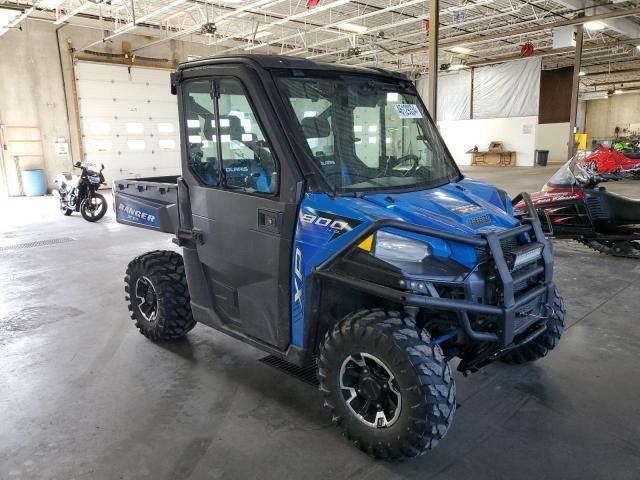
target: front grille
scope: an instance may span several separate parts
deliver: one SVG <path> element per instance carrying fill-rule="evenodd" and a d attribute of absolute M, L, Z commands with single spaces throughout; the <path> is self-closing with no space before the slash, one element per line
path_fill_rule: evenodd
<path fill-rule="evenodd" d="M 491 222 L 491 216 L 487 214 L 486 214 L 476 217 L 475 217 L 469 220 L 469 226 L 474 227 L 476 227 Z"/>
<path fill-rule="evenodd" d="M 517 237 L 514 236 L 512 237 L 505 238 L 500 240 L 500 242 L 503 252 L 504 252 L 517 248 L 519 244 L 518 245 Z"/>

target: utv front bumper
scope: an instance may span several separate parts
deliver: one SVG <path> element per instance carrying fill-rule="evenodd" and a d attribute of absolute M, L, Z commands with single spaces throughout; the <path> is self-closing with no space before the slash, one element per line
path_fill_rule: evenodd
<path fill-rule="evenodd" d="M 367 227 L 349 243 L 316 268 L 315 273 L 319 277 L 339 282 L 353 288 L 398 304 L 454 314 L 460 329 L 469 341 L 495 344 L 492 355 L 496 357 L 509 350 L 529 342 L 545 331 L 547 319 L 539 313 L 548 311 L 554 295 L 552 251 L 543 233 L 539 219 L 529 196 L 525 192 L 526 215 L 521 218 L 523 224 L 508 230 L 483 233 L 478 237 L 464 236 L 390 219 L 378 220 Z M 424 288 L 424 293 L 405 288 L 398 288 L 348 273 L 341 265 L 355 252 L 362 241 L 382 228 L 393 228 L 474 247 L 483 260 L 484 268 L 481 273 L 478 269 L 459 279 L 449 279 L 445 282 L 448 287 L 458 287 L 462 293 L 454 298 L 439 295 L 433 287 L 442 279 L 421 279 L 431 288 Z M 477 329 L 473 327 L 475 318 L 490 318 L 493 328 Z M 491 290 L 489 295 L 476 296 L 478 282 L 484 291 Z M 517 268 L 518 256 L 526 263 L 526 268 Z M 472 282 L 474 275 L 479 281 Z M 526 238 L 526 242 L 516 240 Z"/>

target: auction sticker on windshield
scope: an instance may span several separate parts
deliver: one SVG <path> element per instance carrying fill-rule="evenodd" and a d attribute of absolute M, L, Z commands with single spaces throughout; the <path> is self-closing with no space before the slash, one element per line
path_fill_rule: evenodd
<path fill-rule="evenodd" d="M 393 106 L 399 118 L 403 119 L 414 118 L 423 118 L 423 117 L 417 106 L 413 104 L 395 104 Z"/>

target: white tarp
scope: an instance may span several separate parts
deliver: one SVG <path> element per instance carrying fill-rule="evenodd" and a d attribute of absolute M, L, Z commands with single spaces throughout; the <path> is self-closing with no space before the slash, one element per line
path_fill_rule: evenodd
<path fill-rule="evenodd" d="M 466 120 L 470 118 L 471 84 L 471 70 L 460 70 L 462 71 L 447 73 L 440 73 L 438 77 L 438 121 L 447 121 Z M 416 84 L 418 91 L 425 102 L 427 102 L 428 94 L 428 77 L 423 77 L 418 79 Z"/>
<path fill-rule="evenodd" d="M 539 106 L 540 75 L 541 67 L 541 58 L 537 57 L 491 66 L 476 68 L 474 72 L 473 91 L 473 119 L 490 118 L 500 118 L 537 115 Z"/>

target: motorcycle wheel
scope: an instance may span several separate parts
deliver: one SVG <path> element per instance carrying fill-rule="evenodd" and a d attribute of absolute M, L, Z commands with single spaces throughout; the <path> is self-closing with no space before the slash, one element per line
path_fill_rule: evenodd
<path fill-rule="evenodd" d="M 68 208 L 61 202 L 60 201 L 59 207 L 62 214 L 66 216 L 70 216 L 72 214 L 73 210 Z"/>
<path fill-rule="evenodd" d="M 84 219 L 90 222 L 95 222 L 101 219 L 106 214 L 107 208 L 107 202 L 103 195 L 95 193 L 91 196 L 83 200 L 80 206 L 80 213 Z"/>

